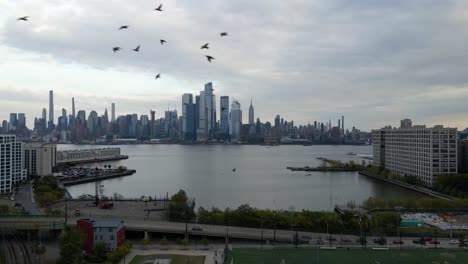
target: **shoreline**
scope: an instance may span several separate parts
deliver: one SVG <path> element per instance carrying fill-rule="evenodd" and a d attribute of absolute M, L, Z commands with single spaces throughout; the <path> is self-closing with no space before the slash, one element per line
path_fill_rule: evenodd
<path fill-rule="evenodd" d="M 64 187 L 78 185 L 82 184 L 92 182 L 105 180 L 115 178 L 126 176 L 130 176 L 137 172 L 135 171 L 137 170 L 125 170 L 127 171 L 113 173 L 111 174 L 95 177 L 87 177 L 75 180 L 67 181 L 62 181 L 61 183 Z"/>

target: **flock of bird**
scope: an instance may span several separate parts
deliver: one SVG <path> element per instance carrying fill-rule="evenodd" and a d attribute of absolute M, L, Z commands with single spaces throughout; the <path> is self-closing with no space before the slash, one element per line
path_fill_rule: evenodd
<path fill-rule="evenodd" d="M 20 17 L 16 19 L 19 21 L 29 21 L 29 16 L 23 16 L 25 17 Z M 205 55 L 207 61 L 211 63 L 215 58 L 209 55 Z M 118 52 L 123 49 L 122 48 L 117 46 L 112 48 L 112 49 L 114 53 Z M 163 8 L 163 4 L 160 4 L 157 8 L 153 9 L 156 11 L 161 12 L 163 11 L 162 6 Z M 129 29 L 130 25 L 123 25 L 118 28 L 118 30 Z M 202 45 L 200 49 L 209 49 L 209 43 L 204 43 L 206 44 Z M 226 37 L 228 36 L 228 32 L 221 32 L 219 37 Z M 138 45 L 136 48 L 132 49 L 135 52 L 139 52 L 140 50 L 141 45 Z M 164 45 L 167 41 L 163 39 L 160 39 L 160 45 Z M 161 74 L 159 73 L 155 75 L 155 79 L 157 79 L 161 78 Z"/>

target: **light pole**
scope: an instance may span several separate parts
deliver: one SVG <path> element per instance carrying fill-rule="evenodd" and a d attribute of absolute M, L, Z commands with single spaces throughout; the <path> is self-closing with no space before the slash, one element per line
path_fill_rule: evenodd
<path fill-rule="evenodd" d="M 263 216 L 260 217 L 261 223 L 261 249 L 263 249 Z"/>
<path fill-rule="evenodd" d="M 277 219 L 276 221 L 277 216 L 277 213 L 278 212 L 274 211 L 274 226 L 273 241 L 274 245 L 276 242 L 276 223 Z"/>

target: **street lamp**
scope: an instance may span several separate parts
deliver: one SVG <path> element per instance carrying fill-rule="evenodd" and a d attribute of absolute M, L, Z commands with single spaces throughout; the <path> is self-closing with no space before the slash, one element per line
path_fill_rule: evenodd
<path fill-rule="evenodd" d="M 263 249 L 263 216 L 260 217 L 261 223 L 261 249 Z"/>

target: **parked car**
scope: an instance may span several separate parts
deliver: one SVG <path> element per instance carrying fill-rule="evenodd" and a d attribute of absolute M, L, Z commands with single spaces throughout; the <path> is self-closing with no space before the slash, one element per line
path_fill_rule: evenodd
<path fill-rule="evenodd" d="M 393 244 L 400 244 L 401 245 L 405 243 L 401 240 L 393 240 Z"/>
<path fill-rule="evenodd" d="M 431 241 L 434 239 L 431 237 L 426 237 L 423 239 L 427 242 Z"/>
<path fill-rule="evenodd" d="M 433 244 L 440 244 L 440 242 L 436 240 L 432 240 L 428 243 Z"/>
<path fill-rule="evenodd" d="M 80 216 L 81 215 L 80 210 L 81 209 L 75 209 L 75 216 Z"/>
<path fill-rule="evenodd" d="M 203 229 L 201 227 L 197 226 L 193 226 L 192 229 L 192 231 L 203 231 Z"/>
<path fill-rule="evenodd" d="M 457 240 L 452 239 L 452 240 L 449 241 L 449 244 L 454 245 L 458 245 L 460 242 Z"/>
<path fill-rule="evenodd" d="M 99 208 L 102 209 L 108 209 L 113 208 L 113 203 L 111 202 L 102 202 L 99 204 Z"/>

